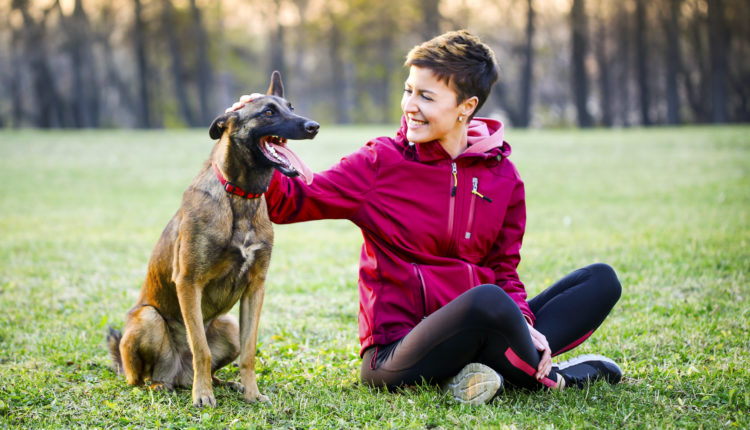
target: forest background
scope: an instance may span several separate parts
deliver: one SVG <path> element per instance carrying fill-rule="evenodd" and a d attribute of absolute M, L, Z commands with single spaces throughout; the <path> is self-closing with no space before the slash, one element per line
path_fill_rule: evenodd
<path fill-rule="evenodd" d="M 270 71 L 282 71 L 290 98 L 301 113 L 324 123 L 395 123 L 399 117 L 399 101 L 406 72 L 402 65 L 405 54 L 413 46 L 447 30 L 465 28 L 478 35 L 496 51 L 502 75 L 481 115 L 499 117 L 514 127 L 589 126 L 618 127 L 665 124 L 750 122 L 750 3 L 746 0 L 631 0 L 616 1 L 568 0 L 211 0 L 11 0 L 0 3 L 0 127 L 77 128 L 117 127 L 132 128 L 203 127 L 241 95 L 266 88 Z"/>

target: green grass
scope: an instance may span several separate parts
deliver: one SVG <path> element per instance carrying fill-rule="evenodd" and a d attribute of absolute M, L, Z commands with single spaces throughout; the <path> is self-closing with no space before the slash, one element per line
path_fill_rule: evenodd
<path fill-rule="evenodd" d="M 512 157 L 526 183 L 528 222 L 520 274 L 532 296 L 569 271 L 596 261 L 606 261 L 617 269 L 625 292 L 610 317 L 591 339 L 565 358 L 585 351 L 606 354 L 620 363 L 625 375 L 622 383 L 613 387 L 601 384 L 561 393 L 509 391 L 491 404 L 478 407 L 460 406 L 432 387 L 419 387 L 392 394 L 358 384 L 357 296 L 356 277 L 361 234 L 346 221 L 326 221 L 276 227 L 277 237 L 261 320 L 258 370 L 260 390 L 271 398 L 271 404 L 245 404 L 238 394 L 217 387 L 217 409 L 194 410 L 188 389 L 165 394 L 132 387 L 111 371 L 103 336 L 108 325 L 122 326 L 126 312 L 136 299 L 152 247 L 212 145 L 205 131 L 0 132 L 0 427 L 175 427 L 302 427 L 306 428 L 467 427 L 746 428 L 750 427 L 750 326 L 750 127 L 670 129 L 595 131 L 509 131 L 507 138 L 515 150 Z M 325 168 L 373 136 L 392 133 L 395 128 L 324 128 L 317 140 L 292 144 L 315 170 Z M 239 380 L 236 367 L 221 370 L 223 378 Z"/>

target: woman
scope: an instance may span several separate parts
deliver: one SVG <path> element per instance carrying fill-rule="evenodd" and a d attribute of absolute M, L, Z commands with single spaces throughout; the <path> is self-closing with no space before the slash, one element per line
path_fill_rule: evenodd
<path fill-rule="evenodd" d="M 504 381 L 530 389 L 580 386 L 587 380 L 606 379 L 615 384 L 622 374 L 615 363 L 601 356 L 586 356 L 555 366 L 550 358 L 580 344 L 600 325 L 620 296 L 620 285 L 612 268 L 599 263 L 574 272 L 529 301 L 516 271 L 525 224 L 524 186 L 509 156 L 512 148 L 503 140 L 503 125 L 496 120 L 474 117 L 487 98 L 499 74 L 492 50 L 466 31 L 448 32 L 411 50 L 405 64 L 410 69 L 401 103 L 403 114 L 401 127 L 395 138 L 379 137 L 327 170 L 316 175 L 312 183 L 275 174 L 266 196 L 271 218 L 276 224 L 322 219 L 349 219 L 362 229 L 364 238 L 359 271 L 360 312 L 359 317 L 363 381 L 371 385 L 394 387 L 428 381 L 440 382 L 459 402 L 485 403 L 501 390 Z"/>

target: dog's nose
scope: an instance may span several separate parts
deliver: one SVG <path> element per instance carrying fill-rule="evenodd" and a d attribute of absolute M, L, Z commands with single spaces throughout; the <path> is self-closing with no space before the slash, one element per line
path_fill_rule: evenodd
<path fill-rule="evenodd" d="M 307 121 L 305 124 L 305 129 L 307 133 L 313 134 L 318 132 L 320 126 L 317 122 L 313 121 Z"/>

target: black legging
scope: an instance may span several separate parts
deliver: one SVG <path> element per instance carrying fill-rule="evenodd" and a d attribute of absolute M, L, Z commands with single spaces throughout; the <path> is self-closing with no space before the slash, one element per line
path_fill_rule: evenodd
<path fill-rule="evenodd" d="M 423 320 L 403 338 L 390 344 L 371 347 L 364 352 L 360 376 L 365 383 L 392 388 L 422 382 L 438 382 L 456 374 L 468 363 L 479 362 L 492 367 L 513 385 L 534 389 L 553 385 L 556 380 L 555 370 L 540 383 L 533 377 L 542 354 L 534 347 L 524 318 L 515 302 L 497 285 L 487 284 L 472 288 Z M 568 275 L 529 301 L 530 307 L 536 318 L 535 328 L 546 337 L 553 355 L 559 354 L 580 344 L 598 328 L 620 297 L 621 287 L 614 270 L 609 265 L 597 263 L 578 270 Z"/>

